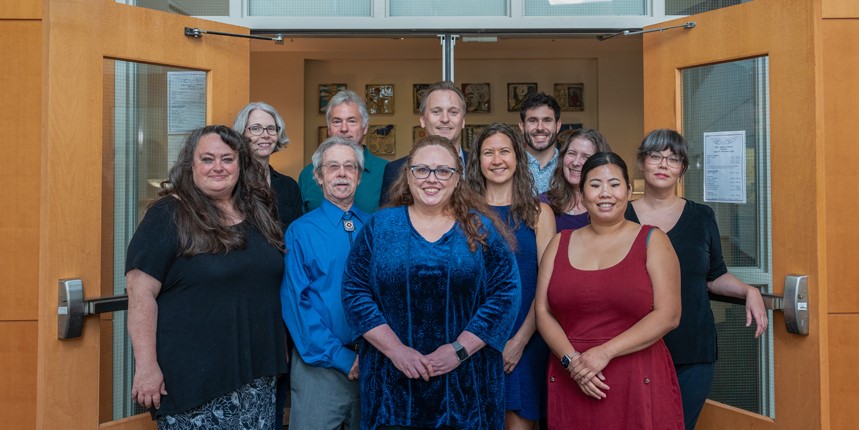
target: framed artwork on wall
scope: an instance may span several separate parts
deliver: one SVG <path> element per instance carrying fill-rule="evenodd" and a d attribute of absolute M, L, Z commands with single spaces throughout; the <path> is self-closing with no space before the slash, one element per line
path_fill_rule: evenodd
<path fill-rule="evenodd" d="M 385 125 L 370 125 L 368 128 L 368 132 L 366 138 L 367 146 L 371 152 L 376 155 L 392 155 L 396 153 L 395 127 L 392 123 Z"/>
<path fill-rule="evenodd" d="M 537 92 L 537 83 L 507 83 L 507 89 L 508 96 L 507 101 L 507 110 L 510 112 L 519 112 L 522 103 L 529 93 Z"/>
<path fill-rule="evenodd" d="M 490 83 L 466 83 L 461 86 L 466 99 L 466 109 L 468 113 L 489 113 L 491 104 L 490 101 Z"/>
<path fill-rule="evenodd" d="M 414 113 L 420 113 L 420 105 L 426 95 L 426 93 L 431 84 L 413 84 L 413 103 Z"/>
<path fill-rule="evenodd" d="M 464 151 L 471 152 L 473 143 L 482 131 L 488 124 L 477 124 L 469 125 L 467 124 L 464 129 L 462 136 L 462 147 Z"/>
<path fill-rule="evenodd" d="M 394 84 L 368 84 L 366 87 L 366 101 L 368 110 L 370 114 L 394 114 Z"/>
<path fill-rule="evenodd" d="M 556 83 L 554 86 L 554 96 L 560 106 L 562 111 L 584 111 L 584 106 L 583 83 Z"/>
<path fill-rule="evenodd" d="M 419 125 L 413 127 L 412 139 L 412 143 L 413 145 L 419 140 L 427 136 L 428 136 L 428 134 L 424 128 Z"/>
<path fill-rule="evenodd" d="M 344 83 L 336 83 L 332 84 L 319 84 L 319 113 L 325 113 L 327 105 L 330 99 L 338 92 L 347 89 L 347 85 Z"/>

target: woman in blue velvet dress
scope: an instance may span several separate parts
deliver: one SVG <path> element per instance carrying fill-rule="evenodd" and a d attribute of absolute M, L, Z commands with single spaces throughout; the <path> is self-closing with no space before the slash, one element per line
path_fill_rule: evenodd
<path fill-rule="evenodd" d="M 509 243 L 515 240 L 504 225 L 478 196 L 460 182 L 462 165 L 452 144 L 445 137 L 431 136 L 417 142 L 391 192 L 393 206 L 379 210 L 359 234 L 351 251 L 344 279 L 343 301 L 347 319 L 365 338 L 360 350 L 361 429 L 411 429 L 444 428 L 467 429 L 501 429 L 504 424 L 504 366 L 502 352 L 511 333 L 520 301 L 519 272 Z"/>
<path fill-rule="evenodd" d="M 549 355 L 548 347 L 536 330 L 536 324 L 533 304 L 536 288 L 537 270 L 541 255 L 555 233 L 555 223 L 552 211 L 548 205 L 540 203 L 535 196 L 534 182 L 529 169 L 521 135 L 504 123 L 493 123 L 484 128 L 476 140 L 473 149 L 479 162 L 469 164 L 466 171 L 466 184 L 473 190 L 483 196 L 485 200 L 512 229 L 516 237 L 517 244 L 516 255 L 522 288 L 522 298 L 513 332 L 502 353 L 506 375 L 505 380 L 506 430 L 532 430 L 536 421 L 544 415 L 546 394 L 546 367 Z"/>

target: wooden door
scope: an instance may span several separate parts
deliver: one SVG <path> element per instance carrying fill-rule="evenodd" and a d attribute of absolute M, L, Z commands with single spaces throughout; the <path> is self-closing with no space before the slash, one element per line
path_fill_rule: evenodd
<path fill-rule="evenodd" d="M 683 72 L 695 68 L 747 59 L 766 58 L 768 62 L 769 108 L 771 207 L 771 274 L 774 293 L 782 293 L 785 275 L 806 274 L 809 278 L 809 336 L 801 336 L 787 333 L 782 312 L 776 312 L 771 322 L 774 365 L 774 418 L 751 413 L 709 400 L 698 422 L 698 429 L 812 429 L 828 427 L 828 394 L 825 349 L 822 345 L 826 338 L 826 306 L 825 245 L 818 226 L 823 216 L 824 195 L 815 191 L 823 186 L 820 158 L 822 143 L 817 127 L 820 122 L 821 108 L 815 59 L 815 29 L 819 14 L 818 2 L 803 0 L 757 0 L 692 16 L 655 26 L 662 27 L 695 21 L 695 28 L 644 34 L 644 115 L 645 131 L 666 127 L 683 131 L 684 115 L 683 105 L 694 95 L 683 94 Z"/>
<path fill-rule="evenodd" d="M 110 315 L 86 319 L 81 338 L 60 341 L 57 336 L 57 287 L 59 278 L 81 278 L 86 299 L 113 294 L 113 251 L 124 244 L 113 244 L 114 185 L 113 152 L 104 142 L 109 139 L 111 116 L 119 106 L 114 106 L 109 63 L 117 61 L 205 72 L 205 123 L 231 124 L 235 114 L 248 100 L 249 48 L 248 40 L 210 35 L 195 39 L 184 35 L 184 28 L 188 27 L 247 34 L 247 29 L 116 3 L 112 0 L 45 0 L 44 5 L 44 24 L 41 179 L 40 202 L 39 305 L 36 422 L 39 429 L 74 428 L 155 428 L 147 414 L 116 420 L 112 403 L 112 348 L 114 331 Z"/>

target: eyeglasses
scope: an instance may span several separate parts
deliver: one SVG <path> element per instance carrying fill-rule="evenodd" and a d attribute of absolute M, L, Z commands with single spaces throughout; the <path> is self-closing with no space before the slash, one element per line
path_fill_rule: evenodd
<path fill-rule="evenodd" d="M 427 179 L 430 174 L 434 174 L 437 179 L 443 181 L 450 179 L 456 171 L 457 169 L 445 166 L 442 166 L 432 169 L 425 165 L 413 165 L 408 168 L 416 179 Z"/>
<path fill-rule="evenodd" d="M 652 152 L 648 153 L 645 159 L 648 163 L 652 165 L 657 165 L 661 164 L 663 160 L 667 160 L 668 166 L 673 167 L 678 167 L 682 166 L 682 158 L 679 156 L 673 154 L 668 156 L 664 156 L 658 153 Z"/>
<path fill-rule="evenodd" d="M 272 125 L 270 126 L 264 127 L 258 124 L 248 126 L 248 129 L 252 135 L 257 136 L 261 135 L 265 130 L 269 135 L 276 136 L 280 130 L 279 126 Z"/>
<path fill-rule="evenodd" d="M 335 163 L 324 164 L 323 167 L 328 174 L 334 174 L 338 173 L 342 169 L 348 174 L 353 174 L 357 171 L 357 167 L 355 164 L 347 163 L 343 164 Z"/>

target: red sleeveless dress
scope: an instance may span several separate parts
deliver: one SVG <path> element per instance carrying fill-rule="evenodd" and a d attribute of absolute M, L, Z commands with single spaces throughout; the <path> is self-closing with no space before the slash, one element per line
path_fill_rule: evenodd
<path fill-rule="evenodd" d="M 612 359 L 603 371 L 609 389 L 606 398 L 599 400 L 585 395 L 555 357 L 550 358 L 548 373 L 548 422 L 550 430 L 573 429 L 616 429 L 621 430 L 644 429 L 684 429 L 684 424 L 680 393 L 672 361 L 664 342 L 660 339 L 648 348 Z M 571 230 L 563 231 L 547 293 L 548 303 L 551 311 L 565 331 L 576 351 L 582 352 L 605 342 L 631 327 L 651 311 L 653 306 L 652 284 L 646 268 L 647 238 L 653 226 L 643 226 L 624 259 L 614 266 L 599 270 L 578 270 L 570 264 L 568 254 Z"/>

